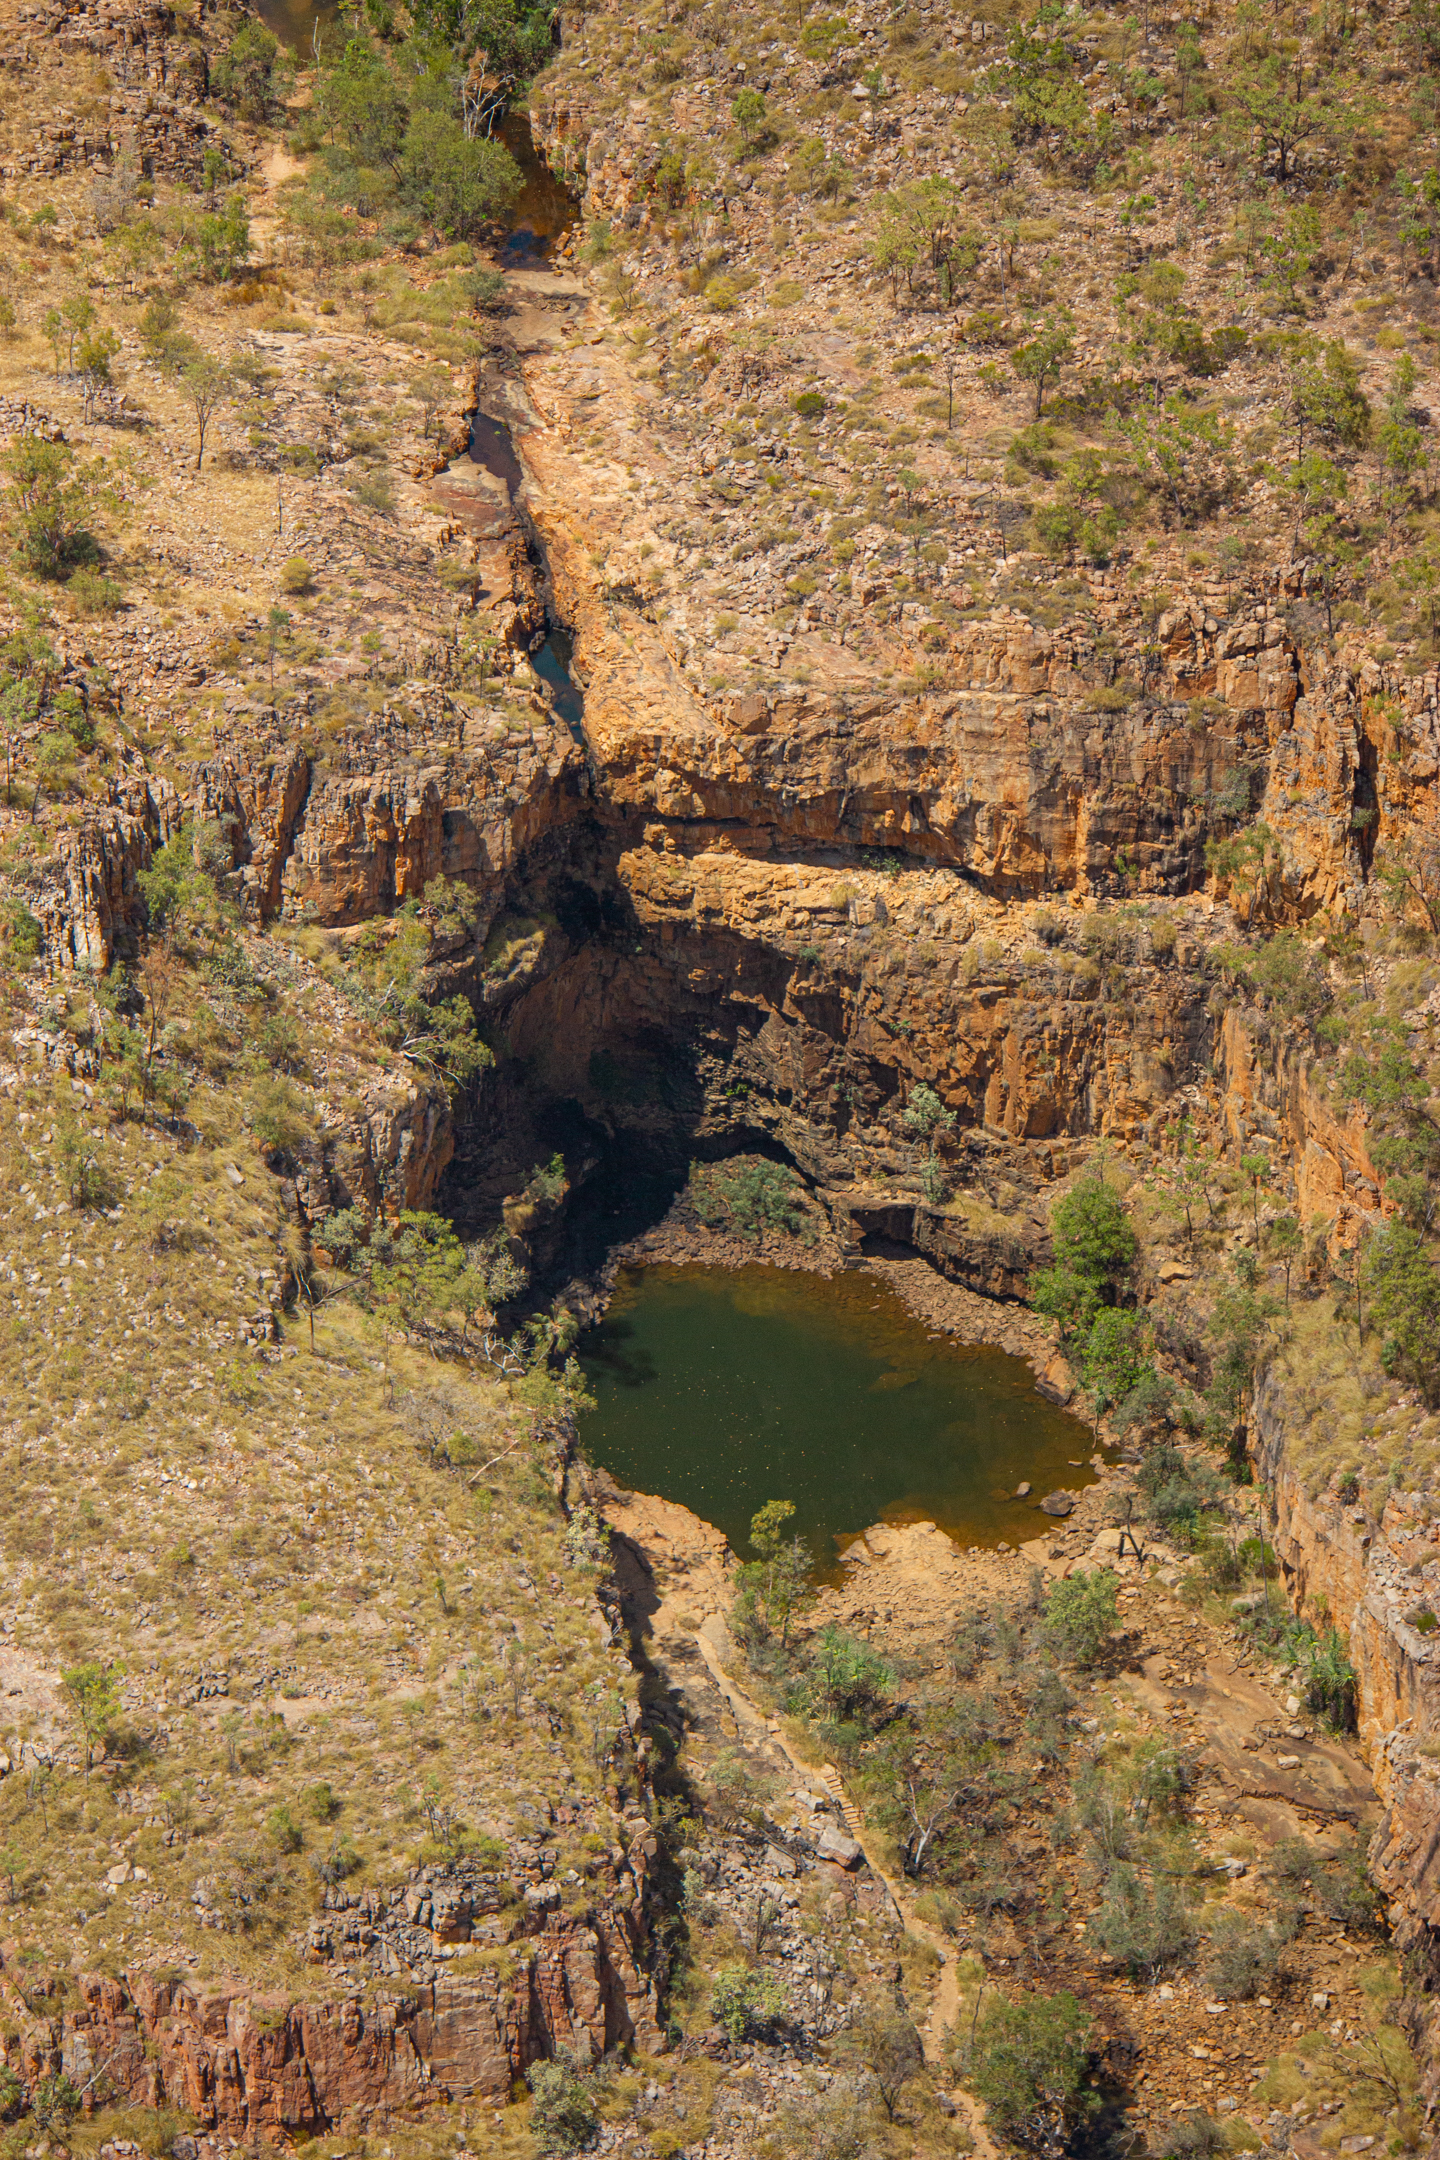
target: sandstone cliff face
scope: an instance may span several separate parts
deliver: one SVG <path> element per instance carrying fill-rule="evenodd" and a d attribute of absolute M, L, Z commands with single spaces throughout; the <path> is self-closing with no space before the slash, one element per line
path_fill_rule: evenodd
<path fill-rule="evenodd" d="M 822 683 L 781 696 L 701 696 L 644 610 L 607 594 L 581 550 L 592 534 L 559 438 L 538 427 L 524 438 L 527 499 L 548 546 L 557 607 L 577 633 L 575 672 L 585 686 L 589 759 L 535 698 L 529 730 L 436 685 L 407 685 L 367 727 L 323 743 L 300 710 L 234 738 L 223 757 L 197 770 L 186 807 L 228 831 L 248 905 L 261 920 L 285 908 L 326 924 L 353 923 L 389 908 L 442 870 L 490 893 L 535 845 L 571 825 L 590 785 L 605 820 L 660 820 L 692 850 L 721 841 L 757 856 L 867 847 L 947 869 L 999 897 L 1046 891 L 1187 893 L 1205 881 L 1204 841 L 1217 827 L 1216 800 L 1258 807 L 1284 841 L 1287 867 L 1255 904 L 1280 915 L 1343 907 L 1363 871 L 1355 810 L 1378 807 L 1380 833 L 1413 815 L 1436 720 L 1412 683 L 1368 689 L 1340 665 L 1320 675 L 1267 605 L 1223 627 L 1198 604 L 1161 616 L 1153 644 L 1131 599 L 1106 594 L 1095 612 L 1051 630 L 1001 610 L 954 633 L 941 687 L 911 692 Z M 61 949 L 74 957 L 101 951 L 133 914 L 133 867 L 173 826 L 180 806 L 131 783 L 75 840 L 63 890 L 48 896 Z M 1366 734 L 1378 698 L 1390 730 L 1414 744 L 1407 759 Z M 507 586 L 518 593 L 535 572 L 516 565 Z"/>
<path fill-rule="evenodd" d="M 362 1116 L 352 1121 L 329 1151 L 326 1177 L 306 1196 L 311 1221 L 331 1207 L 348 1205 L 356 1200 L 397 1210 L 429 1207 L 455 1151 L 454 1122 L 450 1102 L 442 1085 L 430 1077 L 413 1079 L 403 1072 L 374 1083 L 366 1092 Z"/>
<path fill-rule="evenodd" d="M 44 927 L 48 949 L 61 969 L 104 969 L 114 951 L 132 951 L 139 904 L 136 877 L 180 827 L 186 808 L 175 788 L 163 778 L 147 775 L 117 779 L 111 790 L 112 800 L 82 823 L 57 835 L 54 856 L 36 872 L 26 901 Z"/>
<path fill-rule="evenodd" d="M 397 698 L 370 728 L 323 751 L 304 737 L 303 715 L 234 743 L 223 759 L 200 767 L 183 799 L 166 781 L 147 779 L 117 785 L 114 803 L 62 839 L 31 900 L 61 966 L 104 967 L 113 951 L 131 949 L 141 916 L 135 877 L 188 818 L 218 826 L 232 850 L 244 910 L 261 923 L 282 911 L 327 926 L 355 924 L 388 911 L 441 874 L 467 884 L 497 907 L 506 877 L 532 845 L 562 832 L 582 813 L 587 782 L 582 754 L 537 700 L 529 717 L 506 722 L 422 685 L 411 703 Z"/>
<path fill-rule="evenodd" d="M 958 869 L 998 894 L 1117 890 L 1116 860 L 1123 852 L 1138 891 L 1183 892 L 1204 881 L 1204 840 L 1214 826 L 1213 800 L 1247 781 L 1294 843 L 1286 906 L 1308 913 L 1345 904 L 1361 868 L 1351 824 L 1360 772 L 1356 688 L 1344 668 L 1319 675 L 1268 605 L 1223 628 L 1201 605 L 1168 611 L 1150 643 L 1138 605 L 1097 576 L 1095 610 L 1051 629 L 1001 609 L 954 632 L 943 658 L 944 687 L 910 692 L 882 688 L 836 644 L 822 645 L 824 671 L 812 688 L 777 694 L 704 694 L 665 625 L 606 597 L 585 557 L 595 529 L 560 435 L 539 428 L 523 439 L 536 518 L 549 549 L 559 610 L 576 631 L 576 671 L 587 684 L 586 724 L 612 805 L 677 823 L 737 828 L 773 845 L 875 847 Z"/>
<path fill-rule="evenodd" d="M 1440 1726 L 1440 1673 L 1428 1637 L 1409 1617 L 1426 1602 L 1425 1571 L 1440 1559 L 1440 1539 L 1426 1516 L 1420 1495 L 1392 1492 L 1376 1525 L 1358 1508 L 1345 1508 L 1327 1493 L 1312 1500 L 1287 1451 L 1287 1416 L 1283 1392 L 1273 1374 L 1265 1374 L 1256 1387 L 1252 1447 L 1257 1472 L 1271 1492 L 1270 1517 L 1274 1542 L 1297 1609 L 1306 1611 L 1323 1599 L 1348 1649 L 1357 1673 L 1360 1739 L 1382 1798 L 1387 1798 L 1397 1759 L 1394 1736 L 1405 1727 L 1418 1739 Z"/>
<path fill-rule="evenodd" d="M 975 688 L 924 698 L 877 697 L 849 712 L 821 693 L 731 726 L 717 723 L 641 636 L 635 651 L 571 578 L 589 674 L 588 755 L 536 707 L 529 729 L 489 716 L 436 685 L 390 701 L 372 728 L 320 743 L 301 716 L 235 741 L 224 758 L 200 769 L 189 799 L 141 786 L 76 836 L 45 902 L 57 949 L 93 962 L 134 934 L 136 872 L 187 813 L 225 833 L 247 909 L 340 927 L 389 910 L 441 873 L 470 887 L 480 903 L 474 952 L 447 961 L 447 976 L 505 1022 L 518 1052 L 542 1062 L 548 1092 L 581 1102 L 616 1129 L 615 1112 L 596 1100 L 591 1061 L 648 1042 L 679 1075 L 682 1100 L 618 1122 L 687 1141 L 759 1129 L 784 1146 L 816 1182 L 880 1216 L 896 1196 L 868 1191 L 876 1176 L 914 1175 L 914 1156 L 892 1131 L 890 1160 L 864 1129 L 920 1079 L 936 1087 L 965 1131 L 1010 1154 L 1027 1189 L 1065 1171 L 1053 1143 L 1093 1133 L 1154 1145 L 1188 1089 L 1240 1139 L 1250 1130 L 1290 1134 L 1306 1204 L 1364 1205 L 1373 1186 L 1361 1139 L 1308 1097 L 1304 1075 L 1257 1051 L 1233 1014 L 1221 1026 L 1222 1088 L 1210 1082 L 1216 1035 L 1183 933 L 1172 957 L 1149 955 L 1143 930 L 1088 968 L 1025 943 L 1028 925 L 1002 902 L 1018 889 L 1108 882 L 1118 847 L 1149 863 L 1141 887 L 1191 889 L 1201 880 L 1208 798 L 1274 738 L 1284 777 L 1328 775 L 1317 815 L 1312 895 L 1334 895 L 1351 875 L 1355 729 L 1331 699 L 1301 695 L 1304 667 L 1276 622 L 1243 622 L 1222 633 L 1198 610 L 1170 612 L 1157 633 L 1171 702 L 1143 701 L 1121 716 L 1083 710 L 1073 697 L 1086 657 L 1072 637 L 1017 622 L 968 625 L 960 658 Z M 447 1121 L 415 1104 L 375 1106 L 333 1189 L 416 1201 L 433 1193 L 452 1148 Z M 507 903 L 549 903 L 577 875 L 598 893 L 608 933 L 551 933 L 522 976 L 491 981 L 476 958 L 492 921 Z M 921 1235 L 964 1279 L 1014 1294 L 1043 1225 L 1043 1209 L 1011 1249 L 972 1263 L 973 1239 L 932 1223 Z M 1248 701 L 1228 734 L 1173 701 L 1210 683 Z M 911 872 L 899 884 L 853 864 L 861 835 Z M 330 1196 L 319 1186 L 301 1196 L 313 1216 Z"/>
<path fill-rule="evenodd" d="M 195 181 L 204 174 L 206 152 L 218 152 L 232 175 L 238 167 L 213 114 L 199 109 L 209 90 L 208 63 L 202 45 L 177 39 L 177 12 L 159 0 L 101 0 L 92 8 L 34 0 L 19 10 L 21 38 L 7 56 L 11 69 L 28 74 L 60 54 L 71 75 L 102 60 L 114 90 L 107 118 L 71 106 L 37 127 L 27 145 L 0 169 L 5 178 L 60 173 L 76 165 L 106 169 L 124 158 L 148 176 L 169 173 Z"/>
<path fill-rule="evenodd" d="M 1231 1004 L 1218 1018 L 1215 1065 L 1221 1084 L 1217 1102 L 1219 1135 L 1239 1151 L 1254 1137 L 1277 1145 L 1294 1174 L 1297 1211 L 1306 1223 L 1325 1223 L 1332 1251 L 1350 1247 L 1380 1209 L 1380 1182 L 1368 1150 L 1366 1115 L 1355 1105 L 1335 1102 L 1317 1085 L 1305 1029 Z"/>
<path fill-rule="evenodd" d="M 227 831 L 254 912 L 262 919 L 281 911 L 327 926 L 354 924 L 392 909 L 442 874 L 497 902 L 506 877 L 529 847 L 574 820 L 584 791 L 584 762 L 568 735 L 552 726 L 542 705 L 511 723 L 433 688 L 417 687 L 410 700 L 396 698 L 363 734 L 349 733 L 322 752 L 261 736 L 197 775 L 197 808 Z"/>
<path fill-rule="evenodd" d="M 277 2141 L 450 2100 L 504 2100 L 529 2064 L 565 2045 L 592 2056 L 629 2043 L 651 2052 L 662 2046 L 648 1961 L 647 1872 L 656 1844 L 643 1821 L 601 1900 L 580 1913 L 560 1911 L 560 1892 L 537 1874 L 518 1910 L 464 1877 L 433 1870 L 409 1889 L 355 1896 L 333 1891 L 309 1935 L 309 1956 L 320 1965 L 356 1969 L 356 1990 L 318 2001 L 256 1996 L 241 1989 L 201 1991 L 173 1978 L 87 1976 L 80 1983 L 80 2004 L 54 2020 L 29 2018 L 5 2046 L 4 2060 L 30 2082 L 60 2068 L 82 2087 L 100 2070 L 133 2103 L 173 2107 L 232 2139 Z M 19 2001 L 20 1968 L 5 1958 L 0 1973 L 12 2002 Z"/>
<path fill-rule="evenodd" d="M 1440 1526 L 1431 1523 L 1426 1494 L 1393 1490 L 1377 1523 L 1327 1490 L 1312 1498 L 1291 1459 L 1286 1401 L 1274 1375 L 1263 1375 L 1256 1391 L 1251 1445 L 1258 1474 L 1268 1488 L 1270 1532 L 1297 1610 L 1326 1603 L 1356 1672 L 1360 1741 L 1385 1810 L 1369 1849 L 1370 1875 L 1386 1901 L 1397 1945 L 1405 1955 L 1407 1979 L 1405 2018 L 1421 2067 L 1421 2095 L 1429 2109 L 1440 2103 L 1440 1765 L 1435 1742 L 1440 1730 L 1440 1691 L 1431 1610 L 1440 1576 Z"/>

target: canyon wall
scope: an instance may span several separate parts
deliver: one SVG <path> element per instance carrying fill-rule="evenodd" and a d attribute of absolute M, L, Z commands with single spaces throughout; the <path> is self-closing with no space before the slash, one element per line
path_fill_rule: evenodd
<path fill-rule="evenodd" d="M 239 727 L 181 790 L 126 772 L 37 872 L 31 890 L 52 962 L 68 973 L 135 951 L 141 872 L 188 815 L 221 834 L 245 916 L 342 935 L 450 878 L 475 896 L 474 927 L 434 955 L 429 986 L 468 995 L 502 1055 L 461 1101 L 407 1076 L 284 1164 L 286 1202 L 304 1227 L 351 1197 L 495 1218 L 561 1144 L 572 1191 L 613 1160 L 649 1162 L 678 1179 L 690 1157 L 764 1145 L 798 1165 L 847 1241 L 899 1238 L 984 1295 L 1015 1299 L 1046 1252 L 1050 1194 L 1102 1139 L 1139 1171 L 1173 1149 L 1179 1125 L 1234 1152 L 1261 1137 L 1291 1169 L 1298 1208 L 1347 1245 L 1380 1202 L 1362 1128 L 1315 1085 L 1299 1027 L 1235 1004 L 1210 956 L 1234 922 L 1206 887 L 1206 841 L 1257 812 L 1278 836 L 1283 858 L 1236 902 L 1241 920 L 1340 919 L 1360 895 L 1372 850 L 1426 815 L 1439 762 L 1434 683 L 1314 659 L 1273 601 L 1249 601 L 1224 624 L 1199 603 L 1146 620 L 1137 601 L 1097 574 L 1086 612 L 1048 627 L 999 609 L 954 633 L 943 688 L 857 690 L 822 681 L 780 696 L 701 696 L 664 626 L 602 591 L 584 553 L 583 509 L 546 482 L 546 442 L 534 442 L 528 485 L 587 698 L 579 743 L 538 693 L 519 636 L 495 657 L 505 701 L 441 682 L 398 684 L 369 724 L 326 735 L 298 708 Z M 561 2039 L 659 2041 L 633 1912 L 539 1913 L 464 1970 L 431 1907 L 434 1972 L 413 1983 L 414 1945 L 377 1970 L 386 1991 L 273 2003 L 166 1982 L 88 1980 L 82 2007 L 28 2021 L 18 2042 L 26 2074 L 99 2061 L 135 2099 L 166 2100 L 235 2135 L 315 2129 L 433 2092 L 497 2095 Z M 1434 1534 L 1400 1493 L 1376 1526 L 1309 1497 L 1287 1460 L 1285 1402 L 1262 1383 L 1254 1438 L 1296 1602 L 1327 1598 L 1361 1675 L 1362 1737 L 1390 1812 L 1377 1844 L 1377 1875 L 1415 1943 L 1440 1931 L 1440 1788 L 1414 1743 L 1434 1727 L 1429 1643 L 1407 1618 L 1407 1582 Z M 955 1120 L 937 1140 L 940 1197 L 904 1111 L 923 1082 Z M 311 1943 L 317 1963 L 345 1962 L 343 1944 L 386 1931 L 329 1910 Z M 518 569 L 499 599 L 533 633 Z"/>
<path fill-rule="evenodd" d="M 1405 1956 L 1405 2019 L 1421 2066 L 1421 2094 L 1428 2110 L 1440 2104 L 1440 1673 L 1432 1608 L 1440 1588 L 1440 1524 L 1433 1522 L 1427 1493 L 1392 1488 L 1377 1520 L 1328 1489 L 1313 1495 L 1296 1471 L 1284 1388 L 1272 1372 L 1257 1385 L 1252 1428 L 1252 1459 L 1264 1488 L 1268 1526 L 1294 1607 L 1304 1613 L 1326 1607 L 1355 1667 L 1360 1742 L 1385 1809 L 1368 1853 L 1371 1877 L 1385 1900 L 1397 1945 Z"/>
<path fill-rule="evenodd" d="M 307 1938 L 309 1960 L 341 1982 L 307 1999 L 257 1995 L 237 1985 L 209 1988 L 172 1976 L 81 1976 L 77 2000 L 51 2014 L 45 1998 L 26 1999 L 26 1966 L 0 1950 L 0 1989 L 12 2014 L 2 2060 L 30 2083 L 61 2070 L 81 2089 L 100 2073 L 128 2100 L 149 2107 L 169 2106 L 234 2140 L 279 2140 L 364 2124 L 435 2101 L 485 2099 L 501 2104 L 530 2064 L 566 2046 L 593 2060 L 615 2046 L 662 2047 L 649 1961 L 650 1864 L 658 1847 L 647 1823 L 636 1820 L 627 1851 L 613 1854 L 600 1895 L 579 1909 L 544 1872 L 543 1855 L 514 1856 L 513 1881 L 433 1868 L 391 1892 L 330 1890 Z"/>

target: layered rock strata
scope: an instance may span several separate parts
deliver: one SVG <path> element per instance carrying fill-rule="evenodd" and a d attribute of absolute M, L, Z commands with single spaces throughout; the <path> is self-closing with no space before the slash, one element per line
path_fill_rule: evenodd
<path fill-rule="evenodd" d="M 378 2112 L 409 2112 L 436 2101 L 505 2100 L 529 2064 L 565 2046 L 597 2058 L 616 2046 L 660 2047 L 653 1986 L 648 1974 L 648 1869 L 657 1845 L 641 1820 L 600 1901 L 579 1910 L 561 1910 L 561 1889 L 536 1865 L 523 1889 L 430 1869 L 410 1887 L 356 1896 L 333 1890 L 309 1932 L 308 1954 L 315 1962 L 355 1971 L 355 1990 L 334 1999 L 298 2001 L 234 1989 L 203 1991 L 175 1978 L 83 1976 L 77 2005 L 50 2019 L 27 2011 L 20 1968 L 0 1966 L 6 1994 L 25 2014 L 4 2047 L 4 2061 L 31 2083 L 62 2069 L 80 2089 L 100 2074 L 137 2105 L 178 2109 L 203 2127 L 237 2140 L 282 2138 L 363 2124 Z"/>

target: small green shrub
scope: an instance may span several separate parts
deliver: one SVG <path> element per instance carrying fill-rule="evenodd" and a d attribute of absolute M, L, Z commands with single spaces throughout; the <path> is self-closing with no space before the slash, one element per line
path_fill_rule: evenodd
<path fill-rule="evenodd" d="M 1206 1984 L 1216 1995 L 1227 2001 L 1248 2000 L 1269 1984 L 1276 1974 L 1285 1939 L 1275 1928 L 1259 1925 L 1242 1913 L 1227 1911 L 1218 1913 L 1208 1928 L 1208 1947 L 1201 1967 Z"/>
<path fill-rule="evenodd" d="M 350 494 L 366 508 L 387 519 L 393 520 L 397 514 L 397 503 L 394 481 L 388 470 L 382 467 L 358 476 L 349 486 Z"/>
<path fill-rule="evenodd" d="M 31 2113 L 38 2128 L 48 2136 L 56 2136 L 67 2129 L 80 2109 L 81 2095 L 68 2077 L 58 2073 L 50 2073 L 40 2080 L 31 2094 Z"/>
<path fill-rule="evenodd" d="M 1195 1931 L 1188 1910 L 1175 1886 L 1162 1877 L 1148 1883 L 1133 1865 L 1116 1866 L 1100 1908 L 1090 1926 L 1090 1939 L 1135 1977 L 1153 1980 L 1165 1967 L 1185 1955 L 1195 1941 Z"/>
<path fill-rule="evenodd" d="M 546 2156 L 566 2156 L 579 2151 L 595 2135 L 600 2119 L 589 2081 L 581 2075 L 579 2057 L 570 2051 L 561 2051 L 554 2060 L 535 2064 L 526 2075 L 532 2094 L 531 2131 L 539 2152 Z"/>
<path fill-rule="evenodd" d="M 80 568 L 70 576 L 67 586 L 67 594 L 77 615 L 85 619 L 116 614 L 124 605 L 124 591 L 117 581 L 91 568 Z"/>
<path fill-rule="evenodd" d="M 822 1627 L 809 1641 L 806 1669 L 793 1682 L 787 1706 L 816 1715 L 832 1727 L 860 1727 L 868 1737 L 892 1711 L 896 1685 L 896 1671 L 874 1647 L 831 1622 Z"/>
<path fill-rule="evenodd" d="M 41 923 L 16 896 L 0 896 L 0 959 L 13 966 L 27 966 L 43 951 L 44 935 Z"/>
<path fill-rule="evenodd" d="M 1293 1634 L 1293 1664 L 1298 1673 L 1306 1707 L 1337 1732 L 1355 1731 L 1358 1713 L 1358 1682 L 1345 1643 L 1333 1625 L 1318 1631 L 1303 1625 Z"/>
<path fill-rule="evenodd" d="M 1199 1540 L 1205 1518 L 1219 1503 L 1225 1488 L 1218 1472 L 1202 1460 L 1190 1461 L 1178 1448 L 1162 1446 L 1149 1450 L 1140 1467 L 1136 1481 L 1145 1502 L 1147 1518 L 1156 1529 L 1179 1544 L 1192 1548 Z"/>
<path fill-rule="evenodd" d="M 361 1854 L 347 1835 L 335 1834 L 325 1854 L 313 1860 L 311 1864 L 318 1879 L 328 1887 L 333 1887 L 358 1871 L 363 1863 Z"/>
<path fill-rule="evenodd" d="M 278 1851 L 284 1854 L 294 1854 L 303 1848 L 303 1832 L 288 1804 L 281 1804 L 272 1810 L 267 1820 L 267 1826 L 270 1836 Z"/>
<path fill-rule="evenodd" d="M 1046 1596 L 1044 1614 L 1046 1629 L 1061 1653 L 1079 1667 L 1094 1666 L 1116 1625 L 1118 1613 L 1118 1577 L 1112 1570 L 1104 1569 L 1070 1576 L 1054 1584 Z"/>
<path fill-rule="evenodd" d="M 1224 2125 L 1216 2119 L 1199 2110 L 1172 2123 L 1165 2132 L 1159 2150 L 1163 2160 L 1215 2160 L 1232 2150 Z"/>
<path fill-rule="evenodd" d="M 713 1985 L 710 2006 L 716 2022 L 737 2042 L 747 2037 L 756 2037 L 770 2030 L 783 2015 L 785 2004 L 784 1991 L 775 1976 L 763 1970 L 752 1970 L 736 1963 L 720 1968 Z"/>
<path fill-rule="evenodd" d="M 1268 1872 L 1278 1885 L 1295 1893 L 1305 1889 L 1334 1922 L 1351 1932 L 1373 1932 L 1381 1926 L 1381 1904 L 1368 1875 L 1365 1841 L 1357 1837 L 1329 1853 L 1298 1836 L 1281 1840 L 1272 1851 Z"/>
<path fill-rule="evenodd" d="M 305 1074 L 307 1069 L 299 1027 L 288 1013 L 276 1012 L 266 1017 L 256 1030 L 255 1041 L 258 1054 L 272 1070 L 295 1076 Z"/>
<path fill-rule="evenodd" d="M 246 1116 L 251 1129 L 263 1146 L 281 1150 L 292 1150 L 310 1136 L 311 1124 L 305 1100 L 291 1084 L 278 1074 L 268 1073 L 257 1080 L 250 1093 Z"/>
<path fill-rule="evenodd" d="M 956 2069 L 986 2108 L 988 2124 L 1033 2152 L 1058 2153 L 1069 2149 L 1070 2133 L 1099 2106 L 1099 2098 L 1085 2084 L 1093 2019 L 1075 1995 L 1063 1992 L 1050 1997 L 1026 1992 L 1012 2001 L 993 1993 L 956 2055 Z"/>
<path fill-rule="evenodd" d="M 477 269 L 461 282 L 472 311 L 478 313 L 501 314 L 508 310 L 507 286 L 504 274 L 496 270 Z"/>
<path fill-rule="evenodd" d="M 807 1245 L 814 1243 L 815 1233 L 801 1204 L 801 1188 L 794 1172 L 788 1167 L 762 1158 L 739 1160 L 729 1174 L 692 1163 L 689 1192 L 697 1213 L 708 1227 L 732 1230 L 754 1242 L 767 1228 L 788 1233 Z"/>
<path fill-rule="evenodd" d="M 289 595 L 303 595 L 310 590 L 313 580 L 313 573 L 310 565 L 305 557 L 297 555 L 287 560 L 282 569 L 280 576 L 281 589 Z"/>
<path fill-rule="evenodd" d="M 96 1143 L 80 1122 L 72 1115 L 57 1118 L 54 1143 L 57 1165 L 64 1180 L 70 1205 L 80 1210 L 101 1210 L 113 1207 L 121 1195 L 121 1189 L 113 1171 L 100 1155 Z"/>

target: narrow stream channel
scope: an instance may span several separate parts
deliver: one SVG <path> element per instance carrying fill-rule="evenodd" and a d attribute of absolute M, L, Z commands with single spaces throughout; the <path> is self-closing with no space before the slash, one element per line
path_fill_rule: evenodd
<path fill-rule="evenodd" d="M 576 223 L 579 212 L 577 197 L 560 182 L 534 144 L 529 111 L 517 108 L 507 114 L 499 130 L 499 139 L 514 159 L 522 176 L 523 192 L 511 210 L 511 229 L 502 249 L 501 262 L 507 268 L 543 268 L 555 242 Z"/>
<path fill-rule="evenodd" d="M 571 674 L 572 640 L 548 606 L 549 572 L 543 546 L 530 515 L 518 499 L 524 473 L 507 425 L 478 411 L 470 416 L 469 457 L 501 481 L 523 529 L 531 559 L 543 575 L 547 597 L 547 634 L 539 649 L 529 656 L 536 674 L 549 690 L 555 710 L 577 743 L 585 748 L 583 693 Z M 498 137 L 515 160 L 522 177 L 522 191 L 511 211 L 511 226 L 502 243 L 498 260 L 508 269 L 544 269 L 553 244 L 576 222 L 579 212 L 578 198 L 558 179 L 535 146 L 528 110 L 515 109 L 505 115 Z M 336 0 L 253 0 L 254 12 L 283 44 L 298 53 L 303 64 L 312 58 L 318 29 L 322 41 L 341 16 Z"/>
<path fill-rule="evenodd" d="M 546 601 L 547 632 L 540 646 L 529 655 L 533 670 L 550 691 L 554 708 L 578 745 L 588 748 L 584 732 L 584 696 L 571 674 L 572 642 L 568 631 L 554 616 L 549 603 L 549 569 L 542 542 L 532 519 L 519 499 L 524 473 L 507 424 L 478 410 L 469 417 L 469 457 L 502 483 L 524 533 L 531 561 L 541 573 Z"/>
<path fill-rule="evenodd" d="M 1040 1395 L 1028 1365 L 995 1349 L 934 1337 L 881 1277 L 857 1272 L 830 1277 L 759 1267 L 731 1270 L 656 1265 L 622 1274 L 604 1320 L 581 1341 L 580 1355 L 597 1407 L 580 1421 L 586 1452 L 623 1485 L 679 1502 L 724 1531 L 737 1551 L 746 1553 L 750 1516 L 769 1499 L 789 1499 L 821 1572 L 834 1572 L 839 1547 L 875 1521 L 934 1521 L 962 1545 L 1018 1544 L 1048 1527 L 1037 1501 L 1054 1488 L 1075 1490 L 1095 1482 L 1090 1428 Z M 1022 1481 L 1033 1488 L 1027 1501 L 1014 1497 Z"/>

